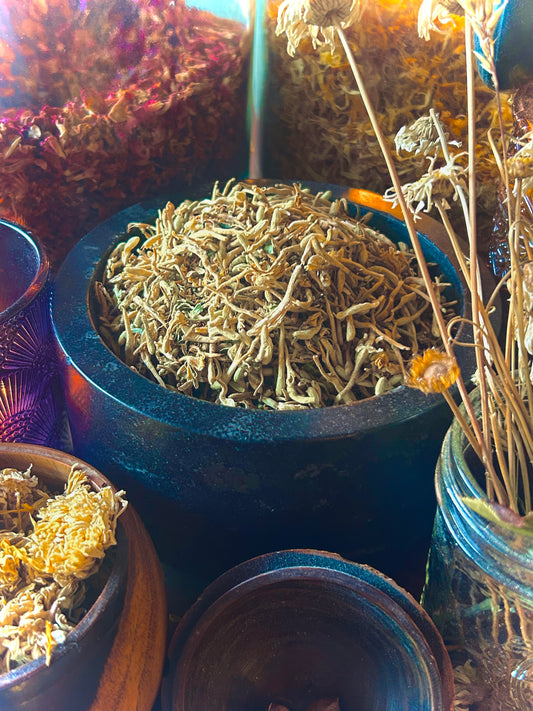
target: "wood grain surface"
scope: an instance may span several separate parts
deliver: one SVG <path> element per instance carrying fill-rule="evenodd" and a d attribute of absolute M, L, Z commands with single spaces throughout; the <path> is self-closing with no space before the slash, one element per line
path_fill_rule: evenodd
<path fill-rule="evenodd" d="M 125 602 L 116 637 L 102 675 L 95 700 L 89 711 L 150 711 L 155 703 L 162 675 L 166 649 L 168 612 L 163 572 L 152 542 L 138 514 L 129 506 L 121 518 L 130 544 L 128 554 L 128 579 Z"/>

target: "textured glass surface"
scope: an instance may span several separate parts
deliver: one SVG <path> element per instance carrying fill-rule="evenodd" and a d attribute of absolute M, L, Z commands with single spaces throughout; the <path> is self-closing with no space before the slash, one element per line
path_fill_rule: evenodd
<path fill-rule="evenodd" d="M 0 252 L 3 256 L 0 283 L 0 303 L 3 309 L 0 313 L 0 441 L 34 443 L 64 449 L 69 447 L 68 427 L 64 411 L 56 344 L 51 323 L 50 306 L 50 280 L 47 261 L 41 259 L 40 251 L 28 235 L 13 225 L 0 220 Z"/>
<path fill-rule="evenodd" d="M 482 496 L 463 456 L 464 442 L 456 426 L 445 441 L 437 472 L 437 488 L 439 504 L 430 552 L 422 604 L 437 626 L 450 651 L 456 674 L 457 698 L 460 710 L 505 711 L 522 711 L 533 708 L 533 539 L 526 536 L 517 536 L 491 524 L 472 512 L 462 501 L 463 496 Z"/>

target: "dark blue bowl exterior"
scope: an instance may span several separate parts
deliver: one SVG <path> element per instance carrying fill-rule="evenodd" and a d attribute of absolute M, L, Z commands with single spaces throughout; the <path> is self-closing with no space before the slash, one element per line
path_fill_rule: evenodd
<path fill-rule="evenodd" d="M 272 412 L 226 408 L 169 391 L 129 370 L 104 345 L 90 320 L 90 286 L 105 256 L 129 222 L 152 219 L 165 200 L 135 205 L 90 232 L 69 254 L 57 276 L 53 306 L 53 320 L 63 356 L 68 411 L 76 455 L 93 464 L 126 491 L 153 538 L 161 558 L 192 580 L 191 601 L 213 577 L 237 563 L 272 550 L 306 548 L 329 550 L 376 567 L 408 587 L 406 572 L 415 569 L 423 575 L 435 508 L 433 473 L 443 437 L 452 419 L 440 396 L 427 396 L 404 387 L 352 405 L 294 412 Z M 451 284 L 461 310 L 465 308 L 466 293 L 448 257 L 426 236 L 419 235 L 426 255 Z M 404 223 L 385 213 L 372 210 L 371 225 L 398 241 L 410 242 Z M 458 357 L 466 378 L 474 371 L 472 349 L 464 348 Z M 312 190 L 331 189 L 335 198 L 348 194 L 342 187 L 305 182 Z M 199 198 L 210 194 L 211 185 L 197 190 Z M 366 207 L 351 205 L 353 210 L 367 213 Z"/>

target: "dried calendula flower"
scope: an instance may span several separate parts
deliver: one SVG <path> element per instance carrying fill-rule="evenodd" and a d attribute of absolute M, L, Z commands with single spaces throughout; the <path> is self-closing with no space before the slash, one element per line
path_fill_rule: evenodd
<path fill-rule="evenodd" d="M 449 389 L 456 381 L 459 375 L 459 368 L 455 360 L 448 355 L 435 349 L 428 349 L 422 355 L 415 358 L 412 363 L 407 383 L 411 387 L 418 389 L 427 394 L 432 393 L 441 393 Z"/>
<path fill-rule="evenodd" d="M 430 31 L 443 32 L 442 26 L 448 24 L 453 24 L 454 20 L 452 15 L 459 15 L 463 14 L 463 10 L 460 4 L 455 0 L 422 0 L 419 10 L 418 19 L 418 26 L 419 36 L 426 40 L 430 40 Z"/>

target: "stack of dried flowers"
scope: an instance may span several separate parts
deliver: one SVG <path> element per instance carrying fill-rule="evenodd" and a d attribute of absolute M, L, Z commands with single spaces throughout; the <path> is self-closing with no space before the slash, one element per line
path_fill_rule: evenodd
<path fill-rule="evenodd" d="M 98 571 L 107 550 L 116 543 L 115 535 L 117 520 L 126 505 L 122 492 L 115 493 L 109 486 L 94 491 L 82 469 L 73 466 L 63 493 L 55 494 L 39 483 L 38 477 L 32 474 L 31 467 L 25 471 L 8 468 L 0 471 L 0 674 L 45 655 L 49 665 L 53 648 L 61 642 L 84 614 L 86 601 L 86 581 Z"/>
<path fill-rule="evenodd" d="M 170 202 L 160 212 L 155 225 L 131 224 L 129 240 L 120 242 L 107 259 L 102 281 L 95 284 L 100 308 L 99 329 L 108 344 L 126 364 L 164 386 L 225 405 L 277 409 L 313 408 L 346 403 L 388 391 L 403 381 L 410 358 L 432 345 L 437 333 L 430 302 L 413 253 L 349 214 L 345 200 L 332 201 L 327 193 L 314 194 L 298 185 L 238 183 L 229 182 L 221 191 L 216 184 L 212 196 L 199 202 L 183 201 L 177 208 Z M 443 284 L 438 276 L 432 282 L 443 318 L 453 315 L 452 305 L 446 303 Z"/>
<path fill-rule="evenodd" d="M 241 167 L 245 129 L 246 83 L 249 41 L 245 26 L 187 6 L 183 0 L 121 2 L 49 0 L 6 0 L 0 7 L 0 20 L 5 31 L 0 42 L 0 215 L 26 224 L 46 243 L 56 266 L 70 246 L 90 228 L 119 209 L 161 190 L 174 180 L 186 185 L 213 168 L 228 177 Z"/>

